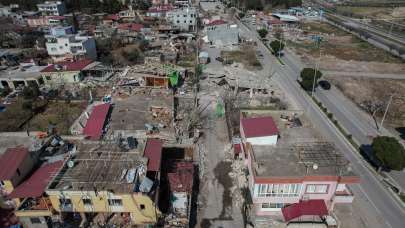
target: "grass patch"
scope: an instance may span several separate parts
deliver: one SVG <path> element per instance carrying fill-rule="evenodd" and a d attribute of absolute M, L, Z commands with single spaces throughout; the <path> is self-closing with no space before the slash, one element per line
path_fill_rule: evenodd
<path fill-rule="evenodd" d="M 7 105 L 5 112 L 0 113 L 0 132 L 25 131 L 27 128 L 32 131 L 45 131 L 48 129 L 48 125 L 51 123 L 56 125 L 56 129 L 59 134 L 70 134 L 69 129 L 73 123 L 80 115 L 86 106 L 86 102 L 75 102 L 67 103 L 63 101 L 58 102 L 54 101 L 50 101 L 48 102 L 40 100 L 36 102 L 44 103 L 43 109 L 35 113 L 32 111 L 23 108 L 24 99 L 19 98 L 11 104 Z"/>
<path fill-rule="evenodd" d="M 261 70 L 262 68 L 261 64 L 256 55 L 254 48 L 250 46 L 243 46 L 242 45 L 241 50 L 231 51 L 221 51 L 221 57 L 227 60 L 230 60 L 244 64 L 247 69 L 256 70 Z"/>
<path fill-rule="evenodd" d="M 400 194 L 399 196 L 401 200 L 405 203 L 405 194 Z"/>
<path fill-rule="evenodd" d="M 46 131 L 50 123 L 56 125 L 56 129 L 59 135 L 60 133 L 65 135 L 70 134 L 69 128 L 73 123 L 80 115 L 86 107 L 86 102 L 74 102 L 68 103 L 58 101 L 60 102 L 50 102 L 47 107 L 45 111 L 34 116 L 29 122 L 29 129 L 31 130 Z"/>

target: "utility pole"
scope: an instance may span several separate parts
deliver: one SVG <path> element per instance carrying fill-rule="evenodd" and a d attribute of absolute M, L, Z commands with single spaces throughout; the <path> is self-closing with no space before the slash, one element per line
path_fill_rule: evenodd
<path fill-rule="evenodd" d="M 316 61 L 314 76 L 313 82 L 313 86 L 311 96 L 314 97 L 315 88 L 316 80 L 317 82 L 316 78 L 318 69 L 320 64 L 321 56 L 321 48 L 319 51 L 319 58 L 317 62 Z"/>
<path fill-rule="evenodd" d="M 383 128 L 383 124 L 386 117 L 387 113 L 389 109 L 389 107 L 391 103 L 393 98 L 393 94 L 392 94 L 389 99 L 389 102 L 388 103 L 382 119 L 380 124 L 380 128 Z"/>

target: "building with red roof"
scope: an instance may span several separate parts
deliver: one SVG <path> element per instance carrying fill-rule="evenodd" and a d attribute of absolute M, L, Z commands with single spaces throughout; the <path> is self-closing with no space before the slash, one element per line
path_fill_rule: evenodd
<path fill-rule="evenodd" d="M 247 139 L 245 140 L 253 145 L 276 145 L 279 131 L 272 117 L 260 117 L 242 118 L 240 121 L 240 127 L 241 125 L 240 132 L 242 137 Z"/>
<path fill-rule="evenodd" d="M 64 61 L 55 63 L 50 65 L 41 71 L 41 74 L 46 85 L 47 84 L 53 84 L 72 83 L 76 83 L 82 80 L 84 76 L 82 72 L 83 70 L 88 68 L 98 63 L 92 60 L 86 59 L 80 59 L 82 60 L 70 61 Z"/>
<path fill-rule="evenodd" d="M 167 174 L 170 188 L 170 191 L 175 192 L 181 192 L 192 193 L 193 184 L 194 172 L 194 167 L 192 162 L 182 161 L 180 162 L 175 162 L 174 165 L 174 170 L 173 170 Z"/>
<path fill-rule="evenodd" d="M 10 192 L 27 177 L 27 176 L 32 170 L 34 166 L 35 160 L 30 154 L 27 148 L 21 147 L 14 148 L 8 148 L 5 153 L 0 156 L 0 179 L 4 184 L 5 189 Z"/>
<path fill-rule="evenodd" d="M 162 151 L 163 144 L 161 140 L 157 139 L 147 139 L 146 145 L 144 151 L 144 157 L 148 158 L 147 171 L 150 171 L 159 172 L 161 163 Z"/>
<path fill-rule="evenodd" d="M 253 210 L 257 217 L 272 219 L 283 220 L 287 223 L 291 221 L 302 221 L 306 219 L 315 222 L 319 221 L 333 209 L 335 204 L 342 203 L 351 203 L 354 197 L 347 185 L 359 183 L 359 177 L 350 169 L 349 162 L 332 143 L 324 141 L 313 127 L 300 121 L 306 121 L 301 114 L 290 112 L 269 111 L 266 116 L 265 111 L 261 110 L 259 112 L 251 111 L 242 112 L 240 121 L 241 153 L 247 169 L 248 183 L 253 203 Z M 280 114 L 288 118 L 280 118 Z M 298 119 L 300 124 L 296 124 Z"/>
<path fill-rule="evenodd" d="M 21 202 L 15 212 L 16 217 L 17 216 L 24 227 L 38 227 L 38 222 L 45 224 L 47 220 L 46 217 L 52 216 L 54 209 L 48 195 L 44 194 L 47 186 L 53 179 L 58 173 L 64 164 L 64 160 L 61 160 L 50 163 L 44 164 L 33 173 L 30 177 L 11 192 L 9 196 L 11 198 L 17 199 L 21 199 Z"/>
<path fill-rule="evenodd" d="M 175 8 L 170 4 L 163 4 L 161 5 L 157 5 L 150 7 L 146 13 L 146 16 L 151 17 L 159 17 L 157 18 L 165 17 L 167 12 L 171 11 Z"/>
<path fill-rule="evenodd" d="M 228 23 L 224 20 L 220 19 L 211 21 L 207 24 L 205 25 L 208 26 L 214 26 L 219 25 L 226 24 Z"/>
<path fill-rule="evenodd" d="M 104 126 L 110 110 L 111 105 L 107 103 L 103 104 L 94 106 L 93 110 L 90 115 L 89 118 L 86 123 L 83 133 L 88 139 L 93 140 L 100 140 L 104 132 Z"/>

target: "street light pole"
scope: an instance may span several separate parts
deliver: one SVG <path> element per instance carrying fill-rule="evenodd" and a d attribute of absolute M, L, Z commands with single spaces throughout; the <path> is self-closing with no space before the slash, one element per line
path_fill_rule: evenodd
<path fill-rule="evenodd" d="M 316 61 L 314 76 L 313 82 L 313 86 L 311 96 L 314 97 L 315 87 L 316 81 L 316 77 L 320 62 L 321 58 L 321 50 L 320 48 L 319 57 L 319 58 L 317 62 Z"/>
<path fill-rule="evenodd" d="M 393 97 L 393 95 L 391 95 L 389 99 L 389 102 L 388 103 L 382 119 L 380 124 L 380 128 L 383 128 L 383 124 L 386 117 L 387 113 L 389 109 L 389 107 L 392 101 Z"/>

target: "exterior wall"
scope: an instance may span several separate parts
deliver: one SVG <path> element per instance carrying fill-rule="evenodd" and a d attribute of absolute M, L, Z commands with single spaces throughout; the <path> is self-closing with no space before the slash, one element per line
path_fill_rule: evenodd
<path fill-rule="evenodd" d="M 62 60 L 69 56 L 79 55 L 86 56 L 87 58 L 95 60 L 97 57 L 96 46 L 94 38 L 85 36 L 87 37 L 76 36 L 76 37 L 69 36 L 67 37 L 56 37 L 54 38 L 56 42 L 46 42 L 46 46 L 48 54 L 56 61 Z"/>
<path fill-rule="evenodd" d="M 135 194 L 114 194 L 107 192 L 98 192 L 97 197 L 95 192 L 66 191 L 61 192 L 55 191 L 47 191 L 50 199 L 55 210 L 59 212 L 63 211 L 68 212 L 129 212 L 134 223 L 136 224 L 155 223 L 160 213 L 155 206 L 153 201 L 146 195 L 134 193 Z M 70 198 L 73 206 L 67 210 L 62 210 L 59 199 L 63 197 Z M 122 199 L 122 206 L 110 206 L 108 203 L 108 199 Z M 84 205 L 82 199 L 84 198 L 91 199 L 93 205 L 89 206 Z M 142 204 L 145 209 L 140 209 Z"/>
<path fill-rule="evenodd" d="M 171 11 L 166 14 L 166 19 L 172 23 L 176 28 L 178 28 L 183 31 L 194 31 L 196 28 L 197 20 L 197 13 L 195 9 L 193 8 L 182 8 L 184 9 L 179 9 Z"/>
<path fill-rule="evenodd" d="M 13 186 L 15 187 L 23 181 L 31 172 L 34 166 L 35 161 L 34 160 L 31 155 L 31 153 L 29 153 L 29 154 L 20 165 L 18 168 L 20 173 L 20 175 L 16 172 L 12 178 L 10 180 Z"/>
<path fill-rule="evenodd" d="M 239 32 L 237 27 L 231 27 L 227 24 L 222 24 L 224 25 L 209 26 L 205 29 L 207 29 L 207 33 L 208 39 L 209 41 L 216 45 L 230 45 L 239 43 Z"/>
<path fill-rule="evenodd" d="M 38 4 L 37 6 L 38 10 L 39 11 L 44 15 L 48 15 L 61 16 L 66 12 L 66 8 L 64 3 L 62 2 L 56 1 L 58 2 L 46 2 L 42 4 Z"/>
<path fill-rule="evenodd" d="M 278 137 L 278 135 L 274 135 L 272 136 L 256 137 L 250 138 L 246 138 L 246 141 L 252 144 L 253 145 L 276 145 Z"/>
<path fill-rule="evenodd" d="M 275 203 L 290 204 L 297 203 L 304 198 L 309 200 L 314 199 L 323 199 L 330 210 L 333 206 L 333 202 L 336 190 L 337 185 L 337 181 L 305 181 L 302 183 L 296 183 L 301 184 L 301 188 L 299 192 L 298 196 L 288 197 L 259 197 L 258 193 L 259 191 L 259 184 L 254 185 L 253 197 L 253 202 L 255 205 L 256 210 L 256 215 L 261 216 L 272 216 L 281 214 L 281 208 L 262 209 L 261 206 L 264 203 Z M 307 185 L 328 185 L 327 193 L 309 193 L 305 190 L 307 190 Z M 277 184 L 276 182 L 271 184 Z M 284 182 L 279 184 L 285 184 Z"/>
<path fill-rule="evenodd" d="M 47 19 L 44 17 L 40 17 L 38 18 L 29 18 L 27 19 L 27 23 L 29 27 L 38 27 L 45 26 L 49 25 L 48 19 Z"/>
<path fill-rule="evenodd" d="M 31 219 L 32 217 L 18 217 L 19 221 L 22 223 L 23 227 L 36 228 L 48 228 L 48 226 L 44 217 L 33 217 L 38 219 L 40 223 L 33 223 Z"/>
<path fill-rule="evenodd" d="M 80 71 L 60 71 L 58 72 L 49 72 L 43 73 L 43 79 L 46 85 L 57 85 L 65 83 L 76 83 L 81 81 L 83 77 Z"/>

